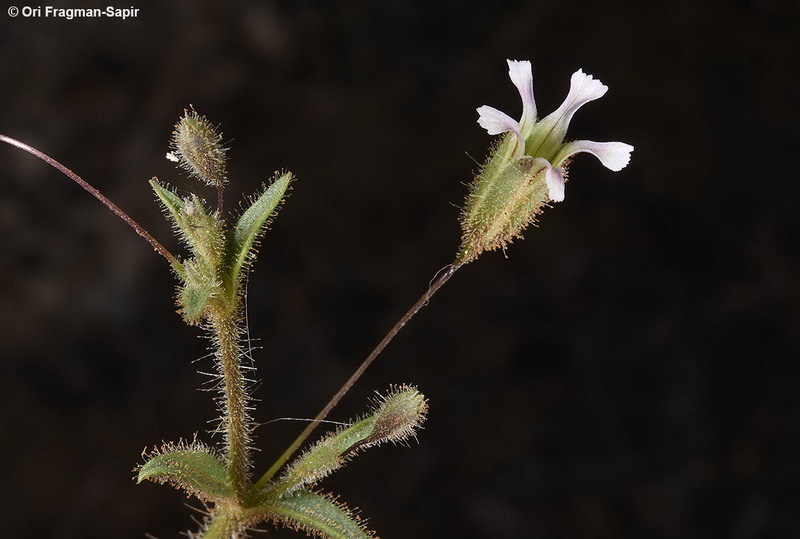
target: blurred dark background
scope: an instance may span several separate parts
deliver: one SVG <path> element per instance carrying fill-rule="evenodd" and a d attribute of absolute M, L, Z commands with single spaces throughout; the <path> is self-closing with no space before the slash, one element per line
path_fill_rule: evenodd
<path fill-rule="evenodd" d="M 520 101 L 507 76 L 506 58 L 533 60 L 538 108 L 548 114 L 565 98 L 571 73 L 581 67 L 611 87 L 608 95 L 578 112 L 569 136 L 634 144 L 631 166 L 614 174 L 585 154 L 573 162 L 566 201 L 550 210 L 506 254 L 492 253 L 462 269 L 403 332 L 331 416 L 343 421 L 361 411 L 372 391 L 399 382 L 415 382 L 431 398 L 431 415 L 418 445 L 372 449 L 322 485 L 360 509 L 383 538 L 792 537 L 800 530 L 800 265 L 797 173 L 789 168 L 798 155 L 798 6 L 793 0 L 454 2 L 207 2 L 138 0 L 139 16 L 128 20 L 12 18 L 0 12 L 0 131 L 52 154 L 103 191 L 172 250 L 181 253 L 146 183 L 152 176 L 213 198 L 164 158 L 172 126 L 189 103 L 220 125 L 231 147 L 228 207 L 285 167 L 300 177 L 265 242 L 248 287 L 249 328 L 259 346 L 256 420 L 313 416 L 458 248 L 458 207 L 491 139 L 476 123 L 475 107 L 488 103 L 518 118 Z M 192 526 L 191 502 L 175 490 L 130 479 L 143 448 L 198 432 L 204 440 L 215 413 L 210 394 L 198 390 L 211 366 L 200 331 L 184 326 L 175 311 L 172 277 L 163 259 L 100 204 L 54 170 L 21 151 L 2 146 L 0 209 L 0 392 L 4 537 L 173 537 Z M 277 422 L 257 430 L 257 468 L 265 469 L 302 428 L 301 423 Z M 77 0 L 64 7 L 99 7 Z"/>

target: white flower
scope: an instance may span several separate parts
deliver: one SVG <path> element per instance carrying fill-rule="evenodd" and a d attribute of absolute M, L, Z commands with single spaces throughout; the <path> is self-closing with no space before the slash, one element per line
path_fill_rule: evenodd
<path fill-rule="evenodd" d="M 523 105 L 523 112 L 519 122 L 502 112 L 490 106 L 483 106 L 477 109 L 479 116 L 478 123 L 491 135 L 514 133 L 517 139 L 511 157 L 529 156 L 542 159 L 546 164 L 545 179 L 550 199 L 555 202 L 564 201 L 564 162 L 573 155 L 583 152 L 589 153 L 598 158 L 603 165 L 613 171 L 619 171 L 628 164 L 633 146 L 620 142 L 597 142 L 582 140 L 565 143 L 564 141 L 569 124 L 575 112 L 586 103 L 601 98 L 609 88 L 580 69 L 572 75 L 570 88 L 567 99 L 552 113 L 537 122 L 537 112 L 533 90 L 533 76 L 530 62 L 507 60 L 510 78 L 519 91 Z"/>

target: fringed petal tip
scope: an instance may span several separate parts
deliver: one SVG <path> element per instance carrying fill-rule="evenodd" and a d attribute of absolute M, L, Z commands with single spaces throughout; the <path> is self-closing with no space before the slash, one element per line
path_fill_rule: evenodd
<path fill-rule="evenodd" d="M 576 154 L 584 152 L 595 156 L 607 168 L 615 172 L 619 171 L 627 166 L 630 160 L 631 154 L 634 149 L 632 145 L 620 142 L 597 142 L 586 140 L 577 140 L 569 143 L 565 145 L 559 155 L 561 160 Z"/>
<path fill-rule="evenodd" d="M 608 87 L 603 84 L 597 79 L 579 69 L 571 77 L 570 94 L 568 98 L 572 98 L 572 101 L 582 104 L 601 98 L 608 90 Z"/>
<path fill-rule="evenodd" d="M 602 156 L 595 154 L 604 166 L 615 172 L 619 171 L 624 168 L 629 164 L 634 147 L 628 144 L 620 142 L 597 143 L 603 145 Z"/>
<path fill-rule="evenodd" d="M 489 106 L 482 106 L 475 110 L 479 113 L 478 124 L 485 129 L 489 135 L 496 135 L 507 132 L 519 132 L 519 123 L 505 113 Z"/>
<path fill-rule="evenodd" d="M 529 73 L 532 71 L 531 66 L 531 62 L 528 60 L 515 60 L 507 59 L 507 63 L 509 67 L 509 73 L 514 81 L 514 73 L 519 73 L 523 75 L 525 74 L 525 72 Z"/>

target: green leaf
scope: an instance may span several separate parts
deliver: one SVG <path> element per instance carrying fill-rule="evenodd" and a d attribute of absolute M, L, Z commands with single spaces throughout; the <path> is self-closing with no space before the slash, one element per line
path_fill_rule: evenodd
<path fill-rule="evenodd" d="M 368 438 L 374 430 L 375 420 L 374 416 L 369 416 L 348 427 L 343 427 L 327 435 L 313 445 L 297 458 L 276 483 L 269 487 L 265 494 L 272 497 L 281 496 L 285 494 L 316 483 L 343 466 L 348 460 L 347 452 Z"/>
<path fill-rule="evenodd" d="M 155 177 L 150 180 L 150 184 L 157 196 L 160 200 L 173 219 L 173 221 L 177 221 L 184 206 L 184 200 L 169 188 L 163 185 Z"/>
<path fill-rule="evenodd" d="M 236 282 L 243 267 L 253 251 L 254 245 L 283 197 L 293 177 L 290 172 L 286 172 L 274 181 L 252 204 L 239 219 L 234 228 L 230 237 L 229 255 L 230 267 L 229 275 L 232 281 Z"/>
<path fill-rule="evenodd" d="M 290 495 L 270 500 L 257 507 L 254 512 L 263 519 L 283 524 L 290 528 L 315 536 L 334 539 L 368 539 L 374 537 L 374 533 L 366 529 L 360 519 L 342 503 L 330 496 L 305 490 L 301 490 Z"/>
<path fill-rule="evenodd" d="M 187 320 L 193 324 L 200 323 L 204 319 L 209 300 L 214 289 L 209 286 L 205 287 L 187 284 L 180 290 L 180 302 L 183 309 L 182 313 Z"/>
<path fill-rule="evenodd" d="M 176 221 L 177 227 L 181 236 L 191 249 L 197 260 L 206 266 L 214 274 L 222 261 L 224 240 L 223 224 L 217 217 L 216 213 L 211 214 L 205 207 L 204 201 L 196 195 L 192 195 L 183 200 L 183 207 Z"/>
<path fill-rule="evenodd" d="M 184 202 L 174 191 L 163 185 L 155 177 L 150 180 L 150 184 L 165 209 L 170 216 L 174 226 L 177 226 L 177 218 L 180 214 L 183 208 Z M 185 278 L 185 268 L 179 261 L 172 264 L 173 269 L 183 281 Z"/>
<path fill-rule="evenodd" d="M 218 287 L 218 284 L 210 280 L 205 281 L 198 279 L 194 279 L 192 270 L 187 272 L 186 284 L 180 288 L 178 301 L 181 307 L 181 313 L 187 322 L 192 325 L 201 323 L 205 318 L 209 307 L 209 303 Z M 194 261 L 189 261 L 186 265 L 187 269 L 193 267 L 188 264 Z"/>
<path fill-rule="evenodd" d="M 208 448 L 199 444 L 194 444 L 188 449 L 179 449 L 175 446 L 166 446 L 157 454 L 138 469 L 137 483 L 148 480 L 163 484 L 168 483 L 187 492 L 205 501 L 217 501 L 234 498 L 235 494 L 229 483 L 226 467 Z"/>
<path fill-rule="evenodd" d="M 172 221 L 177 234 L 189 247 L 201 263 L 207 266 L 211 272 L 215 272 L 219 265 L 223 250 L 224 236 L 222 225 L 216 213 L 210 214 L 206 209 L 203 200 L 194 194 L 186 198 L 182 198 L 169 188 L 161 184 L 154 178 L 149 182 Z M 185 277 L 184 272 L 179 271 L 180 277 Z"/>

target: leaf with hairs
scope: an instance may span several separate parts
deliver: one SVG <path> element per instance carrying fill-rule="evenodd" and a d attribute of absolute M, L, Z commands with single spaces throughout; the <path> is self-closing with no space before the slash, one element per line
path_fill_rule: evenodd
<path fill-rule="evenodd" d="M 236 282 L 243 267 L 253 255 L 254 246 L 282 199 L 294 176 L 289 171 L 274 180 L 271 184 L 250 206 L 241 216 L 233 229 L 229 239 L 229 276 L 232 281 Z"/>
<path fill-rule="evenodd" d="M 314 536 L 332 539 L 370 539 L 375 537 L 374 533 L 366 528 L 360 518 L 345 505 L 334 497 L 326 494 L 312 492 L 307 490 L 300 490 L 289 495 L 265 501 L 256 510 L 261 516 L 256 520 L 268 520 L 278 524 L 282 524 L 296 531 L 301 531 Z"/>
<path fill-rule="evenodd" d="M 174 445 L 169 444 L 156 451 L 150 459 L 137 469 L 137 483 L 148 480 L 163 484 L 168 483 L 193 495 L 205 501 L 218 501 L 235 498 L 235 494 L 229 483 L 226 465 L 207 447 L 197 442 L 188 446 L 183 444 Z"/>

